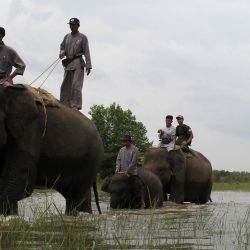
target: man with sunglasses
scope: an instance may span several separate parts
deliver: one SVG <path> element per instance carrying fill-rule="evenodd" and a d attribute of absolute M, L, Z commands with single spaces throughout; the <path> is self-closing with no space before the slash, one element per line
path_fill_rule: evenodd
<path fill-rule="evenodd" d="M 82 109 L 82 91 L 84 76 L 84 71 L 86 71 L 86 74 L 89 75 L 92 68 L 89 47 L 88 41 L 87 37 L 83 34 L 79 32 L 80 22 L 78 18 L 71 18 L 68 23 L 70 26 L 71 32 L 64 37 L 63 41 L 60 46 L 60 51 L 59 58 L 63 59 L 62 62 L 65 70 L 64 77 L 61 87 L 60 97 L 60 101 L 73 109 L 78 110 Z M 64 59 L 62 58 L 67 57 Z"/>

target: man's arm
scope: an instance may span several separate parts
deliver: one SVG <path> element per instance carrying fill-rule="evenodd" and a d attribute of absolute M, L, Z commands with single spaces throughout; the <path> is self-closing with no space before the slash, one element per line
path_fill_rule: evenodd
<path fill-rule="evenodd" d="M 189 137 L 186 142 L 188 144 L 191 142 L 194 137 L 192 131 L 190 131 L 190 133 Z"/>
<path fill-rule="evenodd" d="M 121 163 L 121 150 L 120 150 L 117 156 L 116 162 L 116 166 L 115 173 L 119 172 L 120 171 Z"/>
<path fill-rule="evenodd" d="M 4 80 L 6 81 L 12 84 L 13 84 L 13 78 L 18 75 L 23 75 L 23 74 L 25 70 L 26 66 L 24 62 L 21 58 L 16 52 L 17 51 L 13 51 L 11 57 L 13 64 L 13 65 L 16 69 L 9 75 L 11 76 L 9 76 Z"/>
<path fill-rule="evenodd" d="M 85 68 L 86 66 L 86 71 L 87 75 L 89 75 L 91 71 L 92 67 L 90 53 L 88 39 L 86 36 L 83 43 L 83 49 L 86 63 Z"/>
<path fill-rule="evenodd" d="M 61 44 L 60 45 L 60 49 L 59 58 L 62 59 L 65 55 L 65 44 L 66 36 L 65 36 Z"/>

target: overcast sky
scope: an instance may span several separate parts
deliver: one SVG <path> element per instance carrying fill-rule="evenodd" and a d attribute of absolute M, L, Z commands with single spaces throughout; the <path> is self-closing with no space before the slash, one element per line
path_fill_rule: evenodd
<path fill-rule="evenodd" d="M 191 126 L 194 134 L 193 148 L 203 153 L 211 162 L 214 169 L 234 171 L 250 171 L 250 119 L 249 115 L 250 103 L 249 95 L 250 91 L 250 0 L 245 0 L 148 0 L 96 0 L 74 1 L 0 0 L 0 25 L 6 28 L 5 43 L 14 48 L 27 64 L 25 75 L 17 78 L 16 82 L 29 83 L 58 57 L 59 46 L 65 34 L 69 32 L 68 21 L 71 17 L 78 17 L 81 22 L 80 31 L 88 36 L 93 67 L 91 74 L 85 78 L 83 93 L 83 113 L 87 114 L 93 104 L 109 105 L 114 102 L 120 104 L 123 109 L 131 109 L 136 118 L 146 126 L 149 139 L 157 143 L 157 130 L 165 125 L 164 119 L 167 114 L 177 115 L 182 114 L 185 118 L 185 123 Z M 63 75 L 63 69 L 60 63 L 43 87 L 58 97 Z M 40 86 L 41 81 L 33 85 Z"/>

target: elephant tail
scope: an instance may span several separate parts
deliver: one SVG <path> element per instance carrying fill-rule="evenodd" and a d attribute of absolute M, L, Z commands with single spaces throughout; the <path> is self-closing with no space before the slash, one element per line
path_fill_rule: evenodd
<path fill-rule="evenodd" d="M 99 214 L 102 214 L 99 202 L 99 198 L 97 189 L 96 180 L 93 184 L 92 188 L 93 186 L 93 188 L 95 199 L 96 204 Z"/>

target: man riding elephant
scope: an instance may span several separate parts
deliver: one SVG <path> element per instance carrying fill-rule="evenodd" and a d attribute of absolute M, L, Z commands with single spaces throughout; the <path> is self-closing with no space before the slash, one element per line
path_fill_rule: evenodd
<path fill-rule="evenodd" d="M 123 143 L 124 145 L 120 150 L 117 157 L 116 164 L 116 168 L 115 173 L 122 174 L 128 176 L 133 176 L 137 185 L 142 185 L 142 183 L 140 179 L 137 174 L 137 170 L 138 154 L 139 150 L 136 146 L 132 144 L 132 140 L 130 135 L 129 134 L 125 134 L 123 138 Z M 145 206 L 144 198 L 144 194 L 142 193 L 140 194 L 141 198 L 141 208 L 144 208 Z"/>
<path fill-rule="evenodd" d="M 193 133 L 190 127 L 187 125 L 182 122 L 184 122 L 184 118 L 182 115 L 178 115 L 176 118 L 179 125 L 176 127 L 175 142 L 176 145 L 180 145 L 180 146 L 184 152 L 190 152 L 192 153 L 189 147 L 191 144 L 193 137 Z"/>
<path fill-rule="evenodd" d="M 174 149 L 174 141 L 176 132 L 176 128 L 172 125 L 173 120 L 173 116 L 171 115 L 167 115 L 165 119 L 166 126 L 163 128 L 158 130 L 160 141 L 160 147 L 164 147 L 165 148 L 169 151 Z"/>

